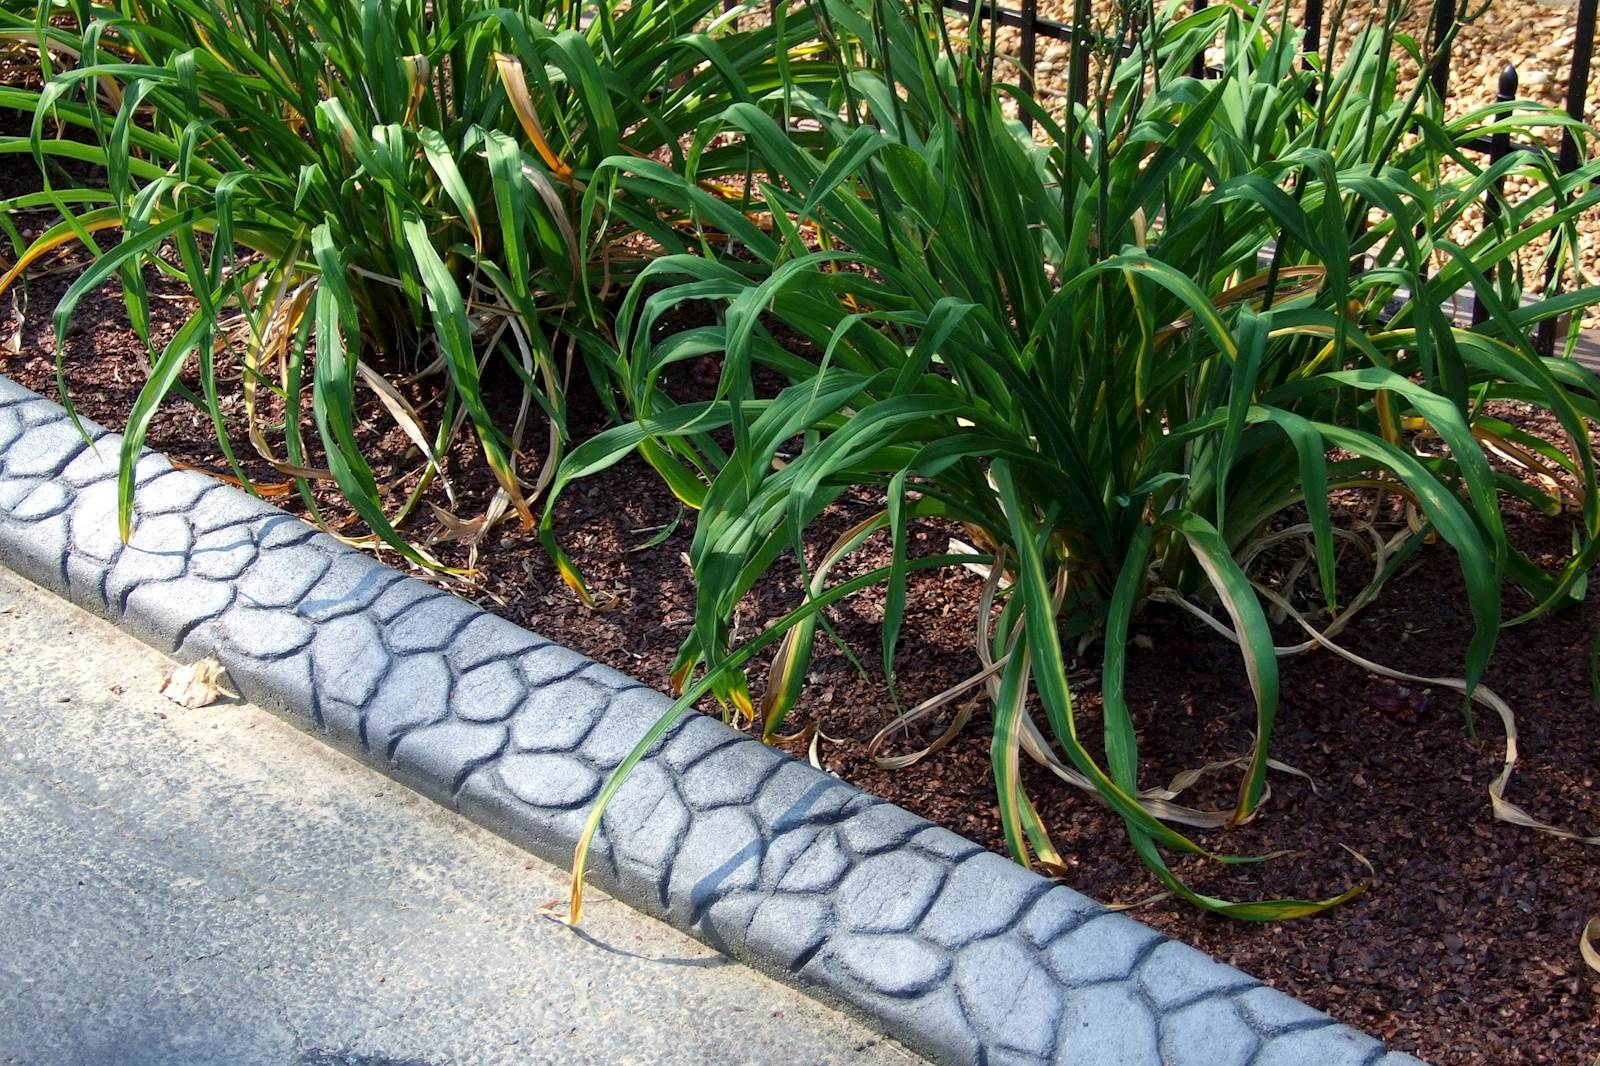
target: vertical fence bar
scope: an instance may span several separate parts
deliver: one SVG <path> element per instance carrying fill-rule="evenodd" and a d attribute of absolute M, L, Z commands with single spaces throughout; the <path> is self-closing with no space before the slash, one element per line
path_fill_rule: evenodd
<path fill-rule="evenodd" d="M 1036 87 L 1037 51 L 1038 0 L 1023 0 L 1021 15 L 1021 57 L 1025 73 L 1024 88 L 1030 96 L 1034 95 Z M 1034 125 L 1031 111 L 1024 109 L 1022 113 L 1022 120 L 1025 128 L 1031 131 Z"/>
<path fill-rule="evenodd" d="M 1595 41 L 1597 0 L 1579 0 L 1573 61 L 1569 77 L 1566 107 L 1567 114 L 1581 122 L 1587 101 L 1587 85 Z M 1578 143 L 1571 131 L 1564 131 L 1558 158 L 1559 169 L 1565 174 L 1578 166 Z M 1536 333 L 1536 348 L 1542 355 L 1554 355 L 1558 322 L 1552 318 L 1541 322 Z M 1554 259 L 1546 269 L 1544 296 L 1552 295 L 1560 288 Z"/>
<path fill-rule="evenodd" d="M 1323 0 L 1306 0 L 1305 8 L 1303 36 L 1301 50 L 1301 68 L 1311 69 L 1320 50 L 1323 13 Z M 1320 87 L 1316 82 L 1308 88 L 1307 103 L 1316 104 Z"/>
<path fill-rule="evenodd" d="M 1595 41 L 1597 0 L 1579 0 L 1573 62 L 1569 80 L 1566 108 L 1568 115 L 1581 122 L 1586 106 L 1587 86 Z M 1578 166 L 1578 144 L 1572 132 L 1565 131 L 1560 156 L 1560 165 L 1563 172 L 1569 172 Z"/>
<path fill-rule="evenodd" d="M 1518 87 L 1518 73 L 1515 66 L 1508 64 L 1499 76 L 1497 102 L 1507 104 L 1516 98 Z M 1485 194 L 1484 210 L 1485 214 L 1485 230 L 1492 219 L 1499 217 L 1503 209 L 1501 201 L 1504 193 L 1504 177 L 1496 178 L 1493 189 Z M 1491 165 L 1510 153 L 1510 132 L 1500 131 L 1491 137 L 1490 158 Z M 1482 299 L 1475 296 L 1472 317 L 1474 327 L 1488 320 L 1488 313 Z M 1486 279 L 1492 283 L 1494 279 L 1494 269 L 1491 265 L 1485 272 Z M 1497 111 L 1497 120 L 1509 117 L 1510 109 Z"/>
<path fill-rule="evenodd" d="M 1455 0 L 1436 0 L 1434 11 L 1433 38 L 1435 57 L 1432 78 L 1433 87 L 1442 101 L 1447 96 L 1448 90 L 1450 59 L 1449 50 L 1445 43 L 1456 18 L 1456 7 Z"/>
<path fill-rule="evenodd" d="M 1203 78 L 1206 72 L 1206 62 L 1205 49 L 1202 49 L 1190 64 L 1189 73 L 1191 77 L 1198 79 Z M 1193 0 L 1192 7 L 1194 12 L 1199 12 L 1209 6 L 1209 0 Z"/>

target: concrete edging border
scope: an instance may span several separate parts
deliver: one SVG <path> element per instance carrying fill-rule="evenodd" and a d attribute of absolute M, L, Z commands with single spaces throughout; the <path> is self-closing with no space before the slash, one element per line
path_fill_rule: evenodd
<path fill-rule="evenodd" d="M 642 762 L 606 815 L 591 858 L 592 880 L 610 893 L 744 962 L 852 1012 L 938 1063 L 1147 1066 L 1416 1066 L 1413 1060 L 1232 968 L 955 835 L 704 716 L 688 716 Z M 86 422 L 87 443 L 61 407 L 0 376 L 0 563 L 182 660 L 216 653 L 244 697 L 551 862 L 566 866 L 599 784 L 670 702 L 643 684 L 395 570 L 231 486 L 147 452 L 137 466 L 139 521 L 130 544 L 120 544 L 115 518 L 117 435 Z"/>

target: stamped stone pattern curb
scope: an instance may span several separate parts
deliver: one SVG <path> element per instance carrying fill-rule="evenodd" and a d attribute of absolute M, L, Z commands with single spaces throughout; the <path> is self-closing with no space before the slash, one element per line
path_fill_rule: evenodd
<path fill-rule="evenodd" d="M 1106 1066 L 1415 1066 L 1416 1061 L 1241 973 L 953 834 L 703 716 L 690 715 L 637 768 L 606 815 L 592 857 L 593 882 L 633 905 L 756 967 L 853 1011 L 935 1062 Z M 126 546 L 117 537 L 115 468 L 120 437 L 87 423 L 88 443 L 58 405 L 0 377 L 0 563 L 185 661 L 215 652 L 243 696 L 548 860 L 565 865 L 600 783 L 665 708 L 667 698 L 638 682 L 365 556 L 241 491 L 147 453 L 137 466 L 137 525 Z"/>

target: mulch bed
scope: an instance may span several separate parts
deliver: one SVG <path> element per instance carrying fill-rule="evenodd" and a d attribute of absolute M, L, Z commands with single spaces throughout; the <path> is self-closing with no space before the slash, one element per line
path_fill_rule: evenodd
<path fill-rule="evenodd" d="M 1283 662 L 1284 701 L 1272 754 L 1315 779 L 1273 774 L 1273 799 L 1251 825 L 1199 839 L 1231 854 L 1290 853 L 1262 864 L 1222 868 L 1187 860 L 1174 866 L 1199 889 L 1234 898 L 1331 895 L 1364 875 L 1342 844 L 1368 857 L 1378 881 L 1356 901 L 1314 919 L 1258 925 L 1210 917 L 1170 898 L 1137 908 L 1138 918 L 1439 1066 L 1589 1062 L 1600 1054 L 1600 980 L 1577 956 L 1578 930 L 1600 907 L 1600 853 L 1492 820 L 1485 787 L 1498 770 L 1503 737 L 1492 714 L 1478 714 L 1479 740 L 1468 740 L 1457 694 L 1380 680 L 1327 653 Z M 660 687 L 693 615 L 688 519 L 659 545 L 639 550 L 680 508 L 643 464 L 632 458 L 568 491 L 558 510 L 560 536 L 597 589 L 616 594 L 617 607 L 599 614 L 577 604 L 532 536 L 506 525 L 485 546 L 475 578 L 448 586 L 489 609 Z M 1002 852 L 983 710 L 945 750 L 906 771 L 882 771 L 865 754 L 865 742 L 893 716 L 880 668 L 881 596 L 865 593 L 832 612 L 836 630 L 867 668 L 863 675 L 820 634 L 810 685 L 792 724 L 820 726 L 825 769 Z M 1600 750 L 1587 661 L 1600 610 L 1593 598 L 1578 609 L 1505 632 L 1487 681 L 1518 711 L 1522 758 L 1510 795 L 1537 817 L 1592 833 L 1600 828 Z M 1227 641 L 1168 608 L 1143 614 L 1128 678 L 1147 784 L 1245 750 L 1254 713 L 1236 650 Z M 1430 548 L 1345 635 L 1351 650 L 1412 673 L 1459 675 L 1470 624 L 1453 558 L 1445 548 Z M 1137 860 L 1115 815 L 1036 768 L 1027 774 L 1031 792 L 1070 867 L 1069 884 L 1107 902 L 1144 900 L 1161 888 Z M 975 672 L 972 636 L 979 578 L 957 570 L 913 578 L 897 668 L 905 707 Z M 128 327 L 119 294 L 111 287 L 89 298 L 69 330 L 64 358 L 71 395 L 83 415 L 120 427 L 144 378 L 145 352 Z M 50 311 L 75 272 L 58 263 L 28 286 L 19 354 L 0 360 L 0 371 L 47 395 L 56 387 Z M 158 415 L 147 443 L 184 463 L 224 470 L 206 414 L 174 401 Z M 364 428 L 379 477 L 403 494 L 415 455 L 374 402 Z M 1567 542 L 1569 525 L 1513 507 L 1507 519 L 1513 540 L 1535 555 L 1555 558 Z M 743 636 L 799 598 L 793 563 L 757 589 L 740 613 Z M 449 456 L 462 517 L 478 514 L 492 487 L 469 442 Z M 1073 678 L 1085 736 L 1098 733 L 1098 648 L 1090 647 Z M 819 546 L 878 506 L 859 493 L 825 514 L 811 541 Z M 187 309 L 178 286 L 152 276 L 159 342 Z M 570 390 L 575 439 L 598 429 L 596 405 L 584 381 Z M 1235 778 L 1225 773 L 1185 795 L 1194 805 L 1226 804 Z M 911 534 L 914 553 L 942 553 L 952 530 L 926 522 Z M 0 195 L 15 195 L 33 179 L 21 163 L 0 177 Z M 880 544 L 836 573 L 839 578 L 883 561 L 888 549 Z M 685 369 L 680 388 L 702 387 L 714 365 Z M 941 728 L 936 720 L 893 750 L 921 746 Z M 510 403 L 510 376 L 489 381 L 491 393 Z M 331 494 L 318 496 L 334 520 L 348 515 Z M 459 545 L 439 544 L 445 562 L 464 562 Z M 251 476 L 280 481 L 267 466 L 253 462 Z M 1507 592 L 1508 611 L 1521 608 L 1521 594 Z M 278 502 L 303 514 L 292 495 Z"/>

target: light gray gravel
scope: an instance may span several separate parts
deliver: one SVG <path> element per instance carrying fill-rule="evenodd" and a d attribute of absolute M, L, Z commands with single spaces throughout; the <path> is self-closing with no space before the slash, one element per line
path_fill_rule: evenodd
<path fill-rule="evenodd" d="M 901 1066 L 918 1060 L 849 1019 L 617 903 L 595 897 L 593 917 L 577 932 L 539 914 L 540 905 L 565 898 L 564 874 L 246 704 L 186 710 L 156 695 L 169 661 L 104 623 L 0 569 L 0 1000 L 0 1064 L 192 1063 L 405 1066 L 450 1063 L 812 1063 Z"/>

